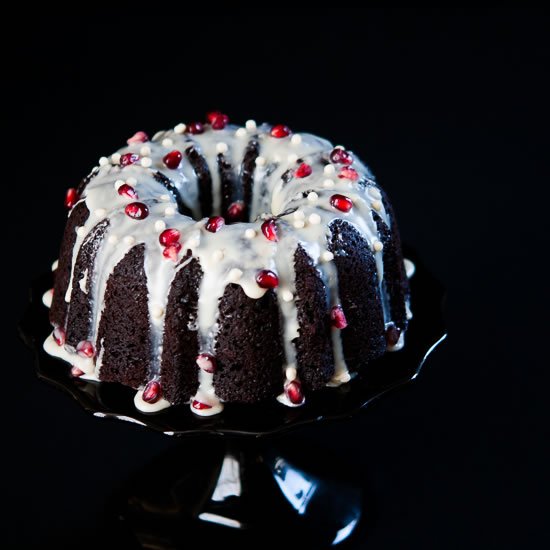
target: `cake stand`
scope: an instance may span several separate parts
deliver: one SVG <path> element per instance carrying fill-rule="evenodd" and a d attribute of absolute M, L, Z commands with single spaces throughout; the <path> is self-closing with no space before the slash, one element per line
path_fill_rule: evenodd
<path fill-rule="evenodd" d="M 52 284 L 51 275 L 43 277 L 32 286 L 30 304 L 20 324 L 20 332 L 25 342 L 34 350 L 38 377 L 70 394 L 84 409 L 98 418 L 117 419 L 181 438 L 181 444 L 157 459 L 125 484 L 111 503 L 113 514 L 122 521 L 126 532 L 143 548 L 180 548 L 197 539 L 203 547 L 218 543 L 238 544 L 240 548 L 264 546 L 266 542 L 284 544 L 285 548 L 323 548 L 340 544 L 357 531 L 365 515 L 364 493 L 349 459 L 334 455 L 328 449 L 316 449 L 287 434 L 290 430 L 327 420 L 347 419 L 366 408 L 382 395 L 415 379 L 429 356 L 446 337 L 442 313 L 444 294 L 441 286 L 410 251 L 407 255 L 416 265 L 416 272 L 411 281 L 413 319 L 410 324 L 405 347 L 372 363 L 364 374 L 339 388 L 329 388 L 307 396 L 306 405 L 290 409 L 274 401 L 258 405 L 227 404 L 221 415 L 197 418 L 186 406 L 174 407 L 153 415 L 144 414 L 134 408 L 134 391 L 117 384 L 88 382 L 71 376 L 68 365 L 46 354 L 41 346 L 50 330 L 47 310 L 42 303 L 42 295 Z"/>

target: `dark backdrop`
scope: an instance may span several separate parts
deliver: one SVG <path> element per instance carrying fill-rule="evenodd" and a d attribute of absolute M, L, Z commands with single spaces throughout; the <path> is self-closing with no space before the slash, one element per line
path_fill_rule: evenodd
<path fill-rule="evenodd" d="M 3 209 L 9 213 L 4 240 L 5 354 L 2 379 L 3 458 L 2 497 L 8 507 L 2 547 L 109 548 L 102 516 L 105 500 L 119 481 L 175 442 L 144 430 L 91 418 L 64 395 L 35 379 L 30 352 L 17 340 L 15 322 L 24 309 L 29 281 L 49 268 L 56 256 L 64 221 L 63 196 L 102 155 L 117 149 L 137 128 L 152 131 L 202 117 L 207 110 L 220 107 L 239 123 L 251 117 L 318 133 L 354 150 L 369 164 L 394 201 L 405 242 L 410 243 L 449 291 L 446 315 L 450 338 L 413 386 L 391 395 L 352 421 L 310 429 L 302 435 L 359 458 L 369 478 L 377 516 L 358 548 L 531 548 L 543 546 L 547 466 L 548 416 L 545 404 L 548 387 L 547 331 L 548 170 L 544 162 L 548 146 L 548 20 L 542 12 L 525 10 L 373 11 L 360 14 L 340 3 L 323 14 L 288 10 L 282 18 L 212 11 L 208 16 L 154 17 L 133 7 L 122 13 L 112 8 L 102 18 L 24 20 L 3 47 L 8 147 L 4 148 Z"/>

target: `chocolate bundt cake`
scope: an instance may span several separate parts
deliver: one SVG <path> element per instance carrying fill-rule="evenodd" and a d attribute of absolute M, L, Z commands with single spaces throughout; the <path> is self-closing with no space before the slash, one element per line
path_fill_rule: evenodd
<path fill-rule="evenodd" d="M 72 364 L 72 375 L 100 381 L 116 382 L 138 389 L 134 402 L 141 411 L 154 412 L 170 405 L 189 403 L 194 414 L 211 415 L 222 411 L 223 403 L 238 402 L 252 403 L 276 397 L 287 406 L 301 405 L 310 391 L 345 383 L 386 351 L 401 348 L 410 315 L 408 281 L 395 218 L 387 198 L 367 168 L 347 150 L 311 134 L 293 134 L 285 125 L 267 126 L 248 121 L 244 127 L 229 126 L 226 114 L 209 112 L 207 123 L 178 124 L 173 130 L 156 133 L 151 140 L 144 132 L 137 132 L 118 153 L 99 159 L 99 165 L 75 188 L 68 189 L 66 200 L 69 213 L 58 260 L 54 265 L 55 286 L 45 297 L 54 331 L 45 342 L 45 351 Z"/>

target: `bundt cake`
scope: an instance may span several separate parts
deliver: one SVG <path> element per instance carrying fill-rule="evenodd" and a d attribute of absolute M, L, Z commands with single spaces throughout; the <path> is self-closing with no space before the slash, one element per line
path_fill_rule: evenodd
<path fill-rule="evenodd" d="M 344 383 L 386 351 L 401 348 L 410 315 L 408 282 L 395 218 L 387 198 L 367 168 L 351 152 L 313 135 L 292 133 L 286 125 L 257 125 L 250 119 L 243 128 L 229 124 L 226 114 L 209 112 L 206 123 L 179 124 L 150 138 L 143 132 L 136 132 L 117 153 L 99 159 L 99 163 L 77 187 L 69 189 L 65 200 L 69 213 L 58 260 L 54 264 L 54 288 L 45 295 L 53 331 L 44 344 L 46 351 L 71 363 L 73 376 L 124 384 L 138 390 L 134 402 L 141 411 L 154 412 L 171 405 L 190 403 L 193 413 L 210 416 L 221 411 L 225 402 L 253 403 L 272 398 L 292 407 L 303 404 L 309 392 Z"/>

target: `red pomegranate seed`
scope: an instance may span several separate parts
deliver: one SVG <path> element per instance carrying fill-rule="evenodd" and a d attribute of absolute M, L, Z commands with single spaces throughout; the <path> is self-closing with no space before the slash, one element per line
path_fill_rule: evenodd
<path fill-rule="evenodd" d="M 214 373 L 216 369 L 217 365 L 215 357 L 213 355 L 206 353 L 202 353 L 197 356 L 196 361 L 197 365 L 204 371 L 208 373 Z"/>
<path fill-rule="evenodd" d="M 287 397 L 291 403 L 297 405 L 301 405 L 304 401 L 304 396 L 301 387 L 301 382 L 295 380 L 288 383 L 285 388 L 285 393 Z"/>
<path fill-rule="evenodd" d="M 192 408 L 199 410 L 211 409 L 212 407 L 211 405 L 201 402 L 195 399 L 192 402 Z"/>
<path fill-rule="evenodd" d="M 76 366 L 72 366 L 71 371 L 71 375 L 74 377 L 79 377 L 83 375 L 85 373 L 81 369 Z"/>
<path fill-rule="evenodd" d="M 118 189 L 118 194 L 122 196 L 125 196 L 132 199 L 137 199 L 138 195 L 136 191 L 133 187 L 128 184 L 122 184 Z"/>
<path fill-rule="evenodd" d="M 143 203 L 139 202 L 134 202 L 127 205 L 125 209 L 125 213 L 131 218 L 138 220 L 142 220 L 146 218 L 149 214 L 149 210 L 147 206 Z"/>
<path fill-rule="evenodd" d="M 173 150 L 164 156 L 163 159 L 164 164 L 170 169 L 177 169 L 181 163 L 182 157 L 182 153 L 177 150 Z"/>
<path fill-rule="evenodd" d="M 287 126 L 282 124 L 278 124 L 278 125 L 273 126 L 271 130 L 270 135 L 275 138 L 283 138 L 289 136 L 291 132 L 290 130 Z"/>
<path fill-rule="evenodd" d="M 163 251 L 163 255 L 164 257 L 173 261 L 176 262 L 178 258 L 178 254 L 183 246 L 178 242 L 175 243 L 165 247 Z"/>
<path fill-rule="evenodd" d="M 129 144 L 136 143 L 143 143 L 149 141 L 149 137 L 148 136 L 145 132 L 141 131 L 137 131 L 134 135 L 127 140 L 128 145 Z"/>
<path fill-rule="evenodd" d="M 343 168 L 337 176 L 341 179 L 348 179 L 352 181 L 356 181 L 359 177 L 358 173 L 355 169 L 351 168 Z"/>
<path fill-rule="evenodd" d="M 275 273 L 270 270 L 261 270 L 256 277 L 256 281 L 258 285 L 262 288 L 267 289 L 273 289 L 277 287 L 279 283 L 278 277 Z"/>
<path fill-rule="evenodd" d="M 330 202 L 333 207 L 343 212 L 348 212 L 352 209 L 353 205 L 352 200 L 347 197 L 340 194 L 336 194 L 331 197 Z"/>
<path fill-rule="evenodd" d="M 63 346 L 65 342 L 66 335 L 64 330 L 60 327 L 56 326 L 53 331 L 53 337 L 55 341 L 58 346 Z"/>
<path fill-rule="evenodd" d="M 209 218 L 205 226 L 206 230 L 215 233 L 221 229 L 224 226 L 225 222 L 224 218 L 220 216 L 214 216 Z"/>
<path fill-rule="evenodd" d="M 215 118 L 222 114 L 221 111 L 217 110 L 213 111 L 209 111 L 206 116 L 208 122 L 211 123 L 213 122 Z"/>
<path fill-rule="evenodd" d="M 278 241 L 277 230 L 277 226 L 275 220 L 271 219 L 267 219 L 269 220 L 264 221 L 261 226 L 261 230 L 263 234 L 269 241 L 276 242 Z"/>
<path fill-rule="evenodd" d="M 302 163 L 295 171 L 294 173 L 295 177 L 300 178 L 304 178 L 312 174 L 312 169 L 310 165 L 306 163 Z"/>
<path fill-rule="evenodd" d="M 385 336 L 387 345 L 390 346 L 394 346 L 398 343 L 401 333 L 401 329 L 397 327 L 394 323 L 389 323 L 386 328 Z"/>
<path fill-rule="evenodd" d="M 227 212 L 227 217 L 229 221 L 236 221 L 240 220 L 242 215 L 244 212 L 245 206 L 243 201 L 235 201 L 228 207 Z"/>
<path fill-rule="evenodd" d="M 329 157 L 331 162 L 337 164 L 342 164 L 349 167 L 353 162 L 353 158 L 351 154 L 341 147 L 336 147 L 338 148 L 333 149 Z"/>
<path fill-rule="evenodd" d="M 147 383 L 142 393 L 142 397 L 143 401 L 147 402 L 152 404 L 157 402 L 161 398 L 162 394 L 162 389 L 160 383 L 156 380 L 152 380 Z"/>
<path fill-rule="evenodd" d="M 211 125 L 213 129 L 218 130 L 224 129 L 226 125 L 227 125 L 229 121 L 229 117 L 219 111 L 212 111 L 207 114 L 207 118 Z"/>
<path fill-rule="evenodd" d="M 128 166 L 137 163 L 141 157 L 137 154 L 133 153 L 127 153 L 120 156 L 120 165 L 124 167 L 124 166 Z"/>
<path fill-rule="evenodd" d="M 331 323 L 335 328 L 339 329 L 343 329 L 347 327 L 348 323 L 343 310 L 340 305 L 332 306 L 330 313 Z"/>
<path fill-rule="evenodd" d="M 78 354 L 79 355 L 83 357 L 89 358 L 93 357 L 95 352 L 93 344 L 89 341 L 82 341 L 77 345 L 76 350 Z"/>
<path fill-rule="evenodd" d="M 168 228 L 161 233 L 159 237 L 159 241 L 162 246 L 169 246 L 178 242 L 181 236 L 180 232 L 176 229 L 172 228 Z"/>
<path fill-rule="evenodd" d="M 69 188 L 66 193 L 64 205 L 69 209 L 70 209 L 78 202 L 79 198 L 79 196 L 75 188 Z"/>
<path fill-rule="evenodd" d="M 200 122 L 192 122 L 187 126 L 187 130 L 191 135 L 202 134 L 204 131 L 204 125 Z"/>

